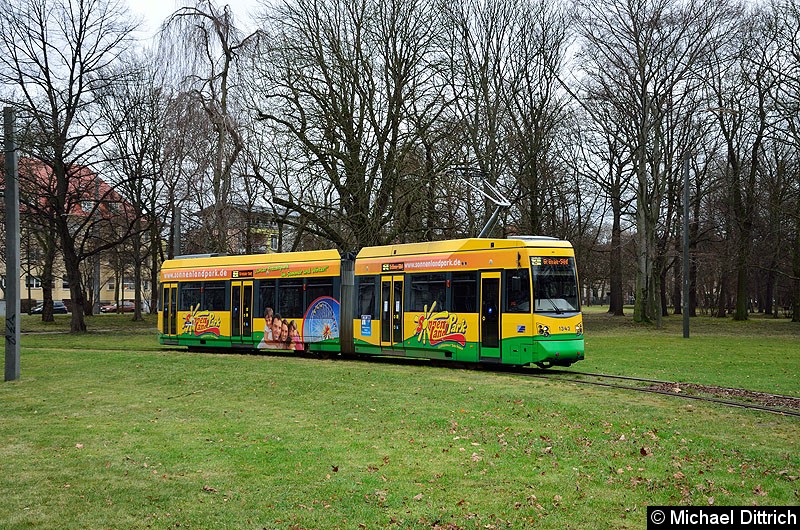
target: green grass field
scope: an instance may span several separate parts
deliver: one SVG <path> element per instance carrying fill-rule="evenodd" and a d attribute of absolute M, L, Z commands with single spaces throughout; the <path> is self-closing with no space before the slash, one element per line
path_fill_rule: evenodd
<path fill-rule="evenodd" d="M 152 320 L 129 330 L 130 316 L 102 316 L 88 324 L 98 330 L 81 337 L 52 333 L 24 334 L 22 344 L 21 380 L 0 385 L 1 514 L 4 528 L 226 528 L 311 529 L 406 528 L 435 529 L 484 528 L 644 528 L 647 505 L 797 505 L 800 480 L 800 421 L 776 415 L 547 380 L 530 380 L 503 374 L 435 367 L 256 355 L 200 354 L 158 348 Z M 799 395 L 800 326 L 782 321 L 734 322 L 697 319 L 692 339 L 681 339 L 679 317 L 657 330 L 591 311 L 586 315 L 587 359 L 573 369 L 639 375 Z M 60 320 L 40 332 L 64 328 Z M 24 321 L 23 330 L 40 326 Z"/>

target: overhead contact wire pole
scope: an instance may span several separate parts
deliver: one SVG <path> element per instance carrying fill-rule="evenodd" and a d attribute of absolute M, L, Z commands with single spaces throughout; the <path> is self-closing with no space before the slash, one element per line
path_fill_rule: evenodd
<path fill-rule="evenodd" d="M 4 146 L 5 174 L 4 183 L 5 187 L 6 243 L 6 311 L 5 334 L 5 381 L 17 380 L 20 376 L 20 289 L 19 285 L 20 273 L 20 234 L 18 174 L 17 155 L 14 134 L 15 114 L 12 107 L 4 107 Z"/>
<path fill-rule="evenodd" d="M 454 173 L 459 179 L 485 198 L 495 204 L 495 209 L 490 218 L 484 226 L 477 238 L 481 238 L 490 237 L 502 210 L 509 207 L 511 203 L 502 193 L 498 188 L 487 181 L 482 181 L 488 192 L 475 185 L 462 175 Z M 462 172 L 472 172 L 467 168 L 454 168 Z"/>

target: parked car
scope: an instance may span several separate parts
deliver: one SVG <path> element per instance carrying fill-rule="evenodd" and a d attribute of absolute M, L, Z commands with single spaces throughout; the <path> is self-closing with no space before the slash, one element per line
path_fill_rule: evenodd
<path fill-rule="evenodd" d="M 99 308 L 101 313 L 134 312 L 135 306 L 133 302 L 127 301 L 123 301 L 119 310 L 117 304 L 115 303 L 103 305 Z"/>
<path fill-rule="evenodd" d="M 69 313 L 69 312 L 65 304 L 61 301 L 53 301 L 53 314 L 65 314 Z M 44 303 L 42 302 L 35 305 L 31 310 L 31 314 L 42 314 L 44 307 Z"/>

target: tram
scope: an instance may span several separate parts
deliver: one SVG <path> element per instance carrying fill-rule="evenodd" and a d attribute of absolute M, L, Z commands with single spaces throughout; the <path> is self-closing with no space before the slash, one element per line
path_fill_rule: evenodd
<path fill-rule="evenodd" d="M 518 237 L 506 239 L 475 238 L 363 248 L 356 256 L 340 256 L 336 250 L 238 256 L 191 256 L 165 261 L 160 272 L 159 343 L 191 348 L 305 351 L 314 353 L 398 356 L 475 363 L 497 363 L 513 365 L 567 366 L 584 358 L 584 336 L 574 249 L 569 242 L 547 237 Z"/>

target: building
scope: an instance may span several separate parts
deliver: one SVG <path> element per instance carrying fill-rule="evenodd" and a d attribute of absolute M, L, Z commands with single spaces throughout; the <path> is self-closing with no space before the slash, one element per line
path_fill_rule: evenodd
<path fill-rule="evenodd" d="M 52 263 L 52 280 L 49 285 L 53 300 L 62 300 L 70 309 L 72 304 L 70 289 L 53 224 L 49 219 L 53 211 L 49 203 L 55 195 L 55 179 L 51 168 L 37 160 L 22 157 L 18 162 L 20 195 L 20 271 L 19 286 L 22 300 L 21 308 L 24 313 L 43 299 L 46 286 L 42 279 L 46 263 Z M 82 238 L 90 245 L 110 240 L 115 226 L 124 226 L 131 218 L 132 206 L 107 183 L 86 166 L 74 167 L 69 183 L 67 210 L 75 228 L 76 237 Z M 82 262 L 83 285 L 87 299 L 93 301 L 95 306 L 120 300 L 134 300 L 134 288 L 130 269 L 120 257 L 126 255 L 112 250 Z M 0 256 L 0 286 L 5 300 L 6 274 L 5 251 Z M 139 287 L 143 300 L 149 300 L 152 287 L 147 279 Z M 2 237 L 5 238 L 5 202 L 0 205 L 2 224 Z M 0 186 L 4 178 L 0 170 Z"/>
<path fill-rule="evenodd" d="M 290 251 L 294 246 L 296 230 L 292 227 L 296 223 L 297 213 L 259 206 L 230 204 L 225 207 L 224 214 L 228 222 L 227 232 L 228 254 L 258 254 Z M 200 254 L 209 252 L 208 240 L 219 236 L 214 220 L 215 211 L 213 207 L 202 209 L 183 230 L 181 254 Z"/>

